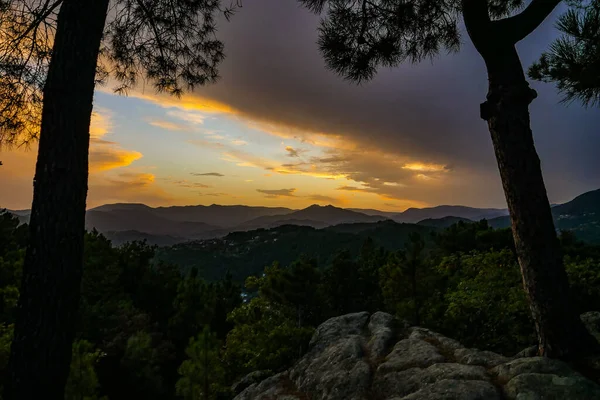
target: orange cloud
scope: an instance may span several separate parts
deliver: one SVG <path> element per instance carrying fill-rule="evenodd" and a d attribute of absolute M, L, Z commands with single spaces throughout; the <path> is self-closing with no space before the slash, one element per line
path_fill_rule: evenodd
<path fill-rule="evenodd" d="M 119 179 L 109 179 L 109 181 L 114 182 L 120 182 L 118 183 L 124 182 L 130 185 L 135 186 L 147 186 L 155 182 L 155 177 L 153 174 L 144 172 L 140 173 L 131 171 L 125 171 L 118 174 Z"/>
<path fill-rule="evenodd" d="M 340 186 L 342 187 L 338 187 L 336 190 L 344 191 L 357 192 L 369 192 L 369 189 L 367 188 L 361 188 L 353 186 Z"/>
<path fill-rule="evenodd" d="M 211 99 L 192 94 L 184 94 L 179 98 L 175 98 L 167 94 L 149 94 L 139 90 L 134 90 L 127 94 L 132 97 L 151 102 L 165 108 L 178 108 L 186 110 L 200 111 L 210 113 L 237 114 L 239 111 L 224 103 Z M 97 89 L 103 92 L 110 94 L 115 94 L 110 88 L 110 84 Z"/>
<path fill-rule="evenodd" d="M 102 108 L 97 108 L 93 111 L 90 127 L 90 138 L 89 169 L 91 174 L 128 166 L 143 156 L 141 153 L 120 148 L 119 143 L 103 139 L 106 135 L 110 134 L 114 127 L 112 123 L 112 111 Z"/>
<path fill-rule="evenodd" d="M 161 128 L 162 129 L 173 131 L 183 131 L 188 130 L 188 127 L 182 124 L 179 124 L 168 121 L 160 120 L 150 120 L 149 123 L 150 125 Z"/>
<path fill-rule="evenodd" d="M 103 108 L 98 108 L 93 111 L 91 120 L 90 129 L 90 135 L 91 139 L 100 139 L 110 131 L 112 130 L 112 124 L 111 119 L 112 115 L 111 112 Z"/>
<path fill-rule="evenodd" d="M 265 197 L 269 198 L 290 197 L 294 197 L 294 193 L 295 193 L 297 189 L 296 188 L 293 188 L 289 189 L 278 189 L 274 190 L 262 189 L 257 189 L 256 191 L 258 192 L 266 195 Z"/>
<path fill-rule="evenodd" d="M 222 102 L 190 93 L 185 94 L 179 98 L 174 98 L 166 94 L 150 94 L 135 90 L 130 93 L 131 97 L 150 102 L 164 108 L 174 108 L 182 111 L 170 111 L 169 115 L 184 120 L 193 124 L 202 124 L 205 118 L 201 113 L 214 114 L 225 114 L 237 117 L 242 117 L 242 122 L 246 124 L 249 128 L 258 130 L 279 137 L 297 140 L 315 146 L 336 149 L 355 150 L 364 146 L 350 140 L 346 137 L 336 134 L 308 131 L 304 129 L 300 129 L 282 122 L 275 122 L 247 114 L 242 111 Z M 112 94 L 111 89 L 101 88 L 99 90 Z"/>
<path fill-rule="evenodd" d="M 96 146 L 90 149 L 89 162 L 89 168 L 91 173 L 95 173 L 114 169 L 131 165 L 135 161 L 142 158 L 142 154 L 138 152 L 125 150 L 108 146 Z"/>
<path fill-rule="evenodd" d="M 413 171 L 428 172 L 445 172 L 450 169 L 445 165 L 437 164 L 431 164 L 416 162 L 406 164 L 401 168 Z"/>

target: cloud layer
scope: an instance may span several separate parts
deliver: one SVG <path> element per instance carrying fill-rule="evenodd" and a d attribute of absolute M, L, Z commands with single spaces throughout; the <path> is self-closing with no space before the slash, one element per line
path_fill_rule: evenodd
<path fill-rule="evenodd" d="M 247 4 L 231 23 L 223 25 L 218 34 L 225 40 L 228 57 L 221 70 L 223 78 L 219 84 L 202 89 L 202 96 L 229 105 L 229 110 L 276 127 L 283 127 L 280 131 L 321 134 L 340 137 L 359 146 L 361 150 L 383 151 L 414 160 L 422 165 L 453 166 L 447 175 L 470 180 L 471 189 L 452 197 L 464 203 L 501 205 L 504 200 L 487 126 L 479 117 L 479 103 L 485 99 L 487 80 L 484 64 L 466 36 L 460 53 L 452 56 L 441 55 L 431 63 L 424 62 L 415 66 L 407 65 L 391 70 L 382 69 L 375 80 L 361 86 L 349 84 L 327 70 L 316 46 L 318 19 L 292 1 L 266 0 Z M 541 96 L 532 104 L 532 123 L 549 190 L 553 198 L 564 200 L 580 192 L 600 186 L 600 158 L 595 157 L 593 151 L 600 143 L 594 127 L 600 124 L 600 113 L 580 109 L 576 104 L 568 108 L 558 103 L 559 97 L 551 86 L 533 83 Z M 534 34 L 519 45 L 524 65 L 529 65 L 551 41 L 556 33 L 550 17 Z M 422 200 L 432 203 L 444 202 L 446 187 L 436 192 L 423 187 L 419 194 Z M 443 171 L 421 170 L 420 178 L 424 181 Z M 285 149 L 291 158 L 297 158 L 296 148 Z"/>

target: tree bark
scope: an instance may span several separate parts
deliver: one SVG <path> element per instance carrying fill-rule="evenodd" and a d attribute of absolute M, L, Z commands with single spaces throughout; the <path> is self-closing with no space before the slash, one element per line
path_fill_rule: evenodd
<path fill-rule="evenodd" d="M 59 11 L 53 53 L 44 90 L 44 101 L 30 225 L 29 242 L 24 263 L 19 305 L 9 363 L 10 376 L 5 389 L 5 400 L 37 399 L 42 392 L 45 399 L 64 400 L 64 388 L 68 377 L 80 291 L 83 257 L 84 224 L 87 192 L 89 134 L 97 59 L 106 17 L 109 0 L 64 0 Z"/>
<path fill-rule="evenodd" d="M 527 83 L 518 54 L 513 44 L 506 44 L 484 54 L 489 80 L 489 90 L 486 102 L 481 105 L 481 117 L 488 122 L 511 220 L 514 240 L 524 285 L 538 337 L 540 355 L 556 358 L 569 359 L 598 348 L 598 344 L 587 331 L 578 316 L 571 300 L 570 289 L 543 179 L 539 158 L 535 149 L 530 123 L 529 105 L 536 95 Z"/>

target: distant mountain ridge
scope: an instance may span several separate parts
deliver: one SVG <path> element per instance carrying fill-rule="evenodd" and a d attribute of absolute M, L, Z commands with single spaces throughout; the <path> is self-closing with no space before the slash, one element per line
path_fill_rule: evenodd
<path fill-rule="evenodd" d="M 476 208 L 463 206 L 447 205 L 441 205 L 436 207 L 424 208 L 410 208 L 403 212 L 395 215 L 393 219 L 398 222 L 415 223 L 427 219 L 438 219 L 451 216 L 455 217 L 468 219 L 473 221 L 477 221 L 483 219 L 490 219 L 502 216 L 508 215 L 508 209 L 482 208 Z"/>
<path fill-rule="evenodd" d="M 358 212 L 329 205 L 323 206 L 314 204 L 304 209 L 285 214 L 259 217 L 240 225 L 239 228 L 250 229 L 258 229 L 262 227 L 274 227 L 292 223 L 289 221 L 306 221 L 303 225 L 311 226 L 317 228 L 345 223 L 377 222 L 386 219 L 386 217 L 375 215 L 368 215 Z"/>
<path fill-rule="evenodd" d="M 106 204 L 87 211 L 110 211 L 123 210 L 136 211 L 145 210 L 151 212 L 155 215 L 172 221 L 195 222 L 200 222 L 211 225 L 222 227 L 233 227 L 245 222 L 262 216 L 279 215 L 284 215 L 297 211 L 292 209 L 280 207 L 268 207 L 237 205 L 219 205 L 213 204 L 209 206 L 200 205 L 190 206 L 181 206 L 159 207 L 153 208 L 143 204 L 129 203 Z"/>
<path fill-rule="evenodd" d="M 137 237 L 158 244 L 169 244 L 191 240 L 200 240 L 222 237 L 232 232 L 274 228 L 286 225 L 306 226 L 318 229 L 344 224 L 371 224 L 389 220 L 399 223 L 408 223 L 437 228 L 443 228 L 459 221 L 477 221 L 486 218 L 492 227 L 502 228 L 510 226 L 507 209 L 468 207 L 464 206 L 444 205 L 420 209 L 410 208 L 401 213 L 380 211 L 372 209 L 347 209 L 331 206 L 321 206 L 315 204 L 300 210 L 282 207 L 259 207 L 239 205 L 223 206 L 225 205 L 153 207 L 137 203 L 105 204 L 88 210 L 86 216 L 86 229 L 94 228 L 120 242 L 126 239 L 133 240 Z M 585 240 L 600 243 L 600 189 L 585 193 L 566 203 L 554 205 L 552 209 L 557 229 L 569 229 Z M 28 222 L 30 210 L 11 211 L 20 218 L 21 222 Z"/>

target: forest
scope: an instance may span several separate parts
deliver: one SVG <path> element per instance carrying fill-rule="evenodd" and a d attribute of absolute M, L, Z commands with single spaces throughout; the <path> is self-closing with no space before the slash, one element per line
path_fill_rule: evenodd
<path fill-rule="evenodd" d="M 388 251 L 366 238 L 357 256 L 341 250 L 327 266 L 303 256 L 288 265 L 266 265 L 262 274 L 248 277 L 243 287 L 235 283 L 229 274 L 222 280 L 209 283 L 199 277 L 196 269 L 183 272 L 174 265 L 155 259 L 157 248 L 141 242 L 132 242 L 116 247 L 98 232 L 86 232 L 84 270 L 81 288 L 82 297 L 65 399 L 232 399 L 232 386 L 247 373 L 261 371 L 268 375 L 288 368 L 305 350 L 315 327 L 330 317 L 358 311 L 388 311 L 408 324 L 428 327 L 461 341 L 465 345 L 512 355 L 536 343 L 535 329 L 529 311 L 510 230 L 490 228 L 485 220 L 478 223 L 458 223 L 442 231 L 412 235 L 402 250 Z M 27 237 L 27 226 L 5 211 L 0 216 L 0 374 L 5 376 Z M 559 235 L 577 313 L 600 309 L 600 247 L 579 242 L 568 231 Z"/>

